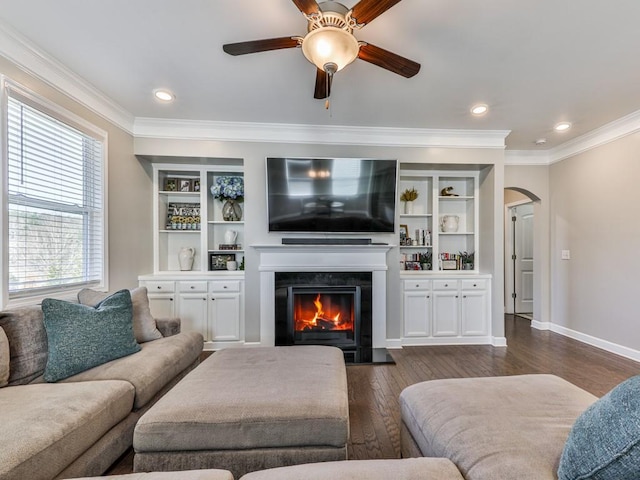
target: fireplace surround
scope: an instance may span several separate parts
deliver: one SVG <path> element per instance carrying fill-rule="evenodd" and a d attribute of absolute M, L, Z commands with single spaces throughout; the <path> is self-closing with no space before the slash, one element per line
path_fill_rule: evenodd
<path fill-rule="evenodd" d="M 377 350 L 387 350 L 386 321 L 387 253 L 391 247 L 383 244 L 359 245 L 288 245 L 272 244 L 270 245 L 251 245 L 259 254 L 260 288 L 260 344 L 264 346 L 274 346 L 276 342 L 276 323 L 275 319 L 276 287 L 275 277 L 277 273 L 312 272 L 318 273 L 365 272 L 371 276 L 371 343 L 375 358 Z"/>
<path fill-rule="evenodd" d="M 348 363 L 370 363 L 372 359 L 372 276 L 371 272 L 275 272 L 275 345 L 331 345 L 342 349 Z"/>

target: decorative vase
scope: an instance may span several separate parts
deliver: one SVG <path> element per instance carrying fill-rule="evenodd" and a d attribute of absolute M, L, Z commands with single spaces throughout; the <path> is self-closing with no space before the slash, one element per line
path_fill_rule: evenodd
<path fill-rule="evenodd" d="M 454 233 L 458 231 L 459 225 L 459 216 L 455 215 L 444 215 L 441 219 L 441 231 L 445 233 Z"/>
<path fill-rule="evenodd" d="M 238 232 L 234 230 L 227 230 L 225 233 L 224 238 L 225 244 L 230 245 L 235 244 L 237 238 Z"/>
<path fill-rule="evenodd" d="M 181 271 L 189 271 L 192 269 L 194 260 L 195 253 L 195 249 L 192 247 L 182 247 L 178 255 L 179 265 Z"/>
<path fill-rule="evenodd" d="M 222 207 L 222 216 L 225 221 L 240 221 L 242 217 L 242 209 L 239 203 L 235 200 L 231 199 L 227 199 Z"/>
<path fill-rule="evenodd" d="M 407 214 L 413 214 L 413 202 L 411 201 L 407 201 L 405 202 L 404 203 L 404 213 Z"/>

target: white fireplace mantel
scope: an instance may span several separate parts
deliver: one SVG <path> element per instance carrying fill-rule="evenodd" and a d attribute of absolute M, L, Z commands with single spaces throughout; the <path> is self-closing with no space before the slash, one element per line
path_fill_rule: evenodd
<path fill-rule="evenodd" d="M 392 247 L 391 245 L 251 245 L 259 252 L 260 258 L 259 266 L 260 276 L 260 344 L 266 346 L 273 346 L 275 342 L 275 272 L 372 272 L 372 348 L 386 348 L 386 291 L 387 253 Z"/>

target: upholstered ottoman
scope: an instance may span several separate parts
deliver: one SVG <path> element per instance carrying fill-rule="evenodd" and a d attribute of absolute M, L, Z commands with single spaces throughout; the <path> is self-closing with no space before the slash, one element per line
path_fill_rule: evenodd
<path fill-rule="evenodd" d="M 400 396 L 402 423 L 401 437 L 403 457 L 423 456 L 448 458 L 456 465 L 467 480 L 498 480 L 507 479 L 530 480 L 555 480 L 561 455 L 569 433 L 577 417 L 597 400 L 595 396 L 554 375 L 519 375 L 502 377 L 434 380 L 413 385 L 403 390 Z"/>
<path fill-rule="evenodd" d="M 135 428 L 133 444 L 135 452 L 134 471 L 164 471 L 215 468 L 230 470 L 236 478 L 248 472 L 279 466 L 346 459 L 349 427 L 346 370 L 342 351 L 334 347 L 320 346 L 290 346 L 222 350 L 212 355 L 191 372 L 141 417 Z"/>
<path fill-rule="evenodd" d="M 409 459 L 370 460 L 360 460 L 329 462 L 282 467 L 253 472 L 243 476 L 241 480 L 392 480 L 465 480 L 450 460 L 442 458 L 411 458 Z"/>
<path fill-rule="evenodd" d="M 106 477 L 88 477 L 78 478 L 74 480 L 96 480 L 99 478 L 108 478 L 108 480 L 234 480 L 233 476 L 230 471 L 214 469 L 199 470 L 176 472 L 162 472 L 138 473 L 119 475 L 114 475 Z"/>

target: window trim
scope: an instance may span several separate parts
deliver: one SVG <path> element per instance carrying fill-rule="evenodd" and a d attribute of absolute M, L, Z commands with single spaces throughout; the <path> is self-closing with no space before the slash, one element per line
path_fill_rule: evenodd
<path fill-rule="evenodd" d="M 1 234 L 0 239 L 0 256 L 3 265 L 8 265 L 9 257 L 9 240 L 8 231 L 9 227 L 8 202 L 8 102 L 9 96 L 64 123 L 101 142 L 103 146 L 102 151 L 102 221 L 104 238 L 102 244 L 102 278 L 99 284 L 91 287 L 102 290 L 108 290 L 109 266 L 108 203 L 108 132 L 94 125 L 80 116 L 8 78 L 0 73 L 0 158 L 1 162 L 0 179 L 0 202 L 1 206 L 0 217 Z M 0 309 L 32 304 L 41 302 L 45 298 L 75 299 L 76 294 L 84 285 L 53 287 L 46 292 L 35 292 L 19 294 L 9 298 L 9 279 L 8 268 L 3 268 L 0 280 Z"/>

